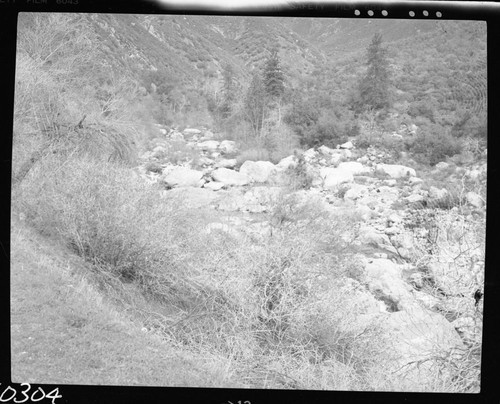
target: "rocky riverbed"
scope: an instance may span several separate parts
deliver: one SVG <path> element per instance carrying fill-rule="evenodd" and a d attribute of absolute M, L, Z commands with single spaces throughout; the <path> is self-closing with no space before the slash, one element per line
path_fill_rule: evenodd
<path fill-rule="evenodd" d="M 142 155 L 142 164 L 133 171 L 157 189 L 161 198 L 179 198 L 185 207 L 213 211 L 213 220 L 203 224 L 202 232 L 223 232 L 252 241 L 271 236 L 276 217 L 276 205 L 291 197 L 298 205 L 313 202 L 331 215 L 351 215 L 354 219 L 350 234 L 346 235 L 361 267 L 358 277 L 344 279 L 341 286 L 348 293 L 357 295 L 363 308 L 360 322 L 376 321 L 385 328 L 393 355 L 388 368 L 403 384 L 409 373 L 423 380 L 435 378 L 435 358 L 460 352 L 473 341 L 480 340 L 481 302 L 474 298 L 474 291 L 482 290 L 484 266 L 484 230 L 476 227 L 485 213 L 485 202 L 477 192 L 463 190 L 457 206 L 446 205 L 453 197 L 447 189 L 432 185 L 432 181 L 410 166 L 388 163 L 386 154 L 371 148 L 365 151 L 357 150 L 351 141 L 333 148 L 324 146 L 286 157 L 276 164 L 266 161 L 238 161 L 238 149 L 235 141 L 219 140 L 210 130 L 189 128 L 181 132 L 160 127 L 162 136 L 152 140 L 150 150 Z M 450 181 L 462 179 L 480 180 L 486 176 L 486 163 L 450 169 L 450 164 L 442 161 L 433 168 L 435 174 L 448 169 Z M 308 180 L 306 187 L 297 186 L 294 177 L 302 176 Z"/>

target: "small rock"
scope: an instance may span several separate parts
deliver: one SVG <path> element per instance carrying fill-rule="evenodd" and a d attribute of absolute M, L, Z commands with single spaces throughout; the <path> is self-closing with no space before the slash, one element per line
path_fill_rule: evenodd
<path fill-rule="evenodd" d="M 378 164 L 376 167 L 376 171 L 380 173 L 385 174 L 393 178 L 400 178 L 416 176 L 416 173 L 414 169 L 404 166 L 400 165 Z"/>
<path fill-rule="evenodd" d="M 466 197 L 467 200 L 469 204 L 479 209 L 483 207 L 483 200 L 477 193 L 470 191 L 472 192 L 467 192 Z"/>
<path fill-rule="evenodd" d="M 170 139 L 173 141 L 183 141 L 185 140 L 183 134 L 179 132 L 174 132 L 170 134 Z"/>
<path fill-rule="evenodd" d="M 264 206 L 259 204 L 251 204 L 246 206 L 246 210 L 251 213 L 261 213 L 266 211 L 268 209 Z"/>
<path fill-rule="evenodd" d="M 218 168 L 212 172 L 212 178 L 216 181 L 224 183 L 226 185 L 232 185 L 239 186 L 246 185 L 250 183 L 250 178 L 246 175 L 242 173 L 232 170 L 225 168 Z"/>
<path fill-rule="evenodd" d="M 370 173 L 370 169 L 366 167 L 362 164 L 358 162 L 343 162 L 339 164 L 337 168 L 344 171 L 349 172 L 353 175 L 365 174 Z"/>
<path fill-rule="evenodd" d="M 198 144 L 198 146 L 201 150 L 206 151 L 216 151 L 219 146 L 220 143 L 218 141 L 212 140 L 208 140 Z"/>
<path fill-rule="evenodd" d="M 216 163 L 216 167 L 233 168 L 237 165 L 237 160 L 235 159 L 223 159 Z"/>
<path fill-rule="evenodd" d="M 419 289 L 423 288 L 424 286 L 425 279 L 424 275 L 420 272 L 414 272 L 409 276 L 408 281 L 411 285 Z"/>
<path fill-rule="evenodd" d="M 215 161 L 207 157 L 203 156 L 200 156 L 197 162 L 200 166 L 209 166 L 213 164 L 214 162 Z"/>
<path fill-rule="evenodd" d="M 319 147 L 318 150 L 320 153 L 326 156 L 332 155 L 334 153 L 334 149 L 332 149 L 328 147 L 323 145 L 324 146 Z"/>
<path fill-rule="evenodd" d="M 344 158 L 348 159 L 352 158 L 352 154 L 351 150 L 347 149 L 342 149 Z"/>
<path fill-rule="evenodd" d="M 350 188 L 344 195 L 344 199 L 349 200 L 356 200 L 363 196 L 367 195 L 369 191 L 368 187 L 364 185 L 357 184 L 353 184 Z"/>
<path fill-rule="evenodd" d="M 297 166 L 297 159 L 295 158 L 296 157 L 292 155 L 282 159 L 276 166 L 280 171 L 285 170 L 289 168 L 293 168 Z"/>
<path fill-rule="evenodd" d="M 438 187 L 431 186 L 429 190 L 429 194 L 430 198 L 439 200 L 445 198 L 449 194 L 447 190 L 443 188 L 442 189 L 436 188 Z"/>
<path fill-rule="evenodd" d="M 417 185 L 422 183 L 424 181 L 420 178 L 416 177 L 410 177 L 408 180 L 408 182 L 412 185 Z"/>
<path fill-rule="evenodd" d="M 201 130 L 193 128 L 187 128 L 183 130 L 184 135 L 185 134 L 192 135 L 196 135 L 201 134 Z"/>
<path fill-rule="evenodd" d="M 425 198 L 422 195 L 418 194 L 412 194 L 405 199 L 410 203 L 419 203 L 423 202 Z"/>
<path fill-rule="evenodd" d="M 234 141 L 224 140 L 220 143 L 219 148 L 222 154 L 233 154 L 237 152 L 238 150 Z"/>
<path fill-rule="evenodd" d="M 387 235 L 393 235 L 401 233 L 401 229 L 395 226 L 392 226 L 385 229 L 384 232 Z"/>
<path fill-rule="evenodd" d="M 440 162 L 438 163 L 437 163 L 435 167 L 438 169 L 442 169 L 440 170 L 446 169 L 451 165 L 445 162 Z"/>
<path fill-rule="evenodd" d="M 347 142 L 340 145 L 341 150 L 342 149 L 352 149 L 354 146 L 352 142 L 350 141 Z"/>
<path fill-rule="evenodd" d="M 432 310 L 436 309 L 439 305 L 440 304 L 440 300 L 426 293 L 419 291 L 414 291 L 413 293 L 417 301 L 421 303 L 425 308 Z"/>
<path fill-rule="evenodd" d="M 208 130 L 204 132 L 203 137 L 202 139 L 205 140 L 212 140 L 214 137 L 214 133 Z"/>
<path fill-rule="evenodd" d="M 224 187 L 224 183 L 215 181 L 211 181 L 206 183 L 205 183 L 203 187 L 206 188 L 213 190 L 213 191 L 217 191 L 223 188 Z"/>
<path fill-rule="evenodd" d="M 465 175 L 472 180 L 476 180 L 481 176 L 481 172 L 479 170 L 475 169 L 472 170 L 468 171 L 467 171 Z"/>
<path fill-rule="evenodd" d="M 254 181 L 256 182 L 263 183 L 268 181 L 270 176 L 275 172 L 275 165 L 268 161 L 245 161 L 240 168 L 239 172 L 246 175 Z"/>
<path fill-rule="evenodd" d="M 162 181 L 169 187 L 200 187 L 203 183 L 202 177 L 203 173 L 200 171 L 190 169 L 183 167 L 178 167 L 163 177 Z"/>
<path fill-rule="evenodd" d="M 365 156 L 360 157 L 357 161 L 362 164 L 367 164 L 369 161 L 369 157 L 365 155 Z"/>
<path fill-rule="evenodd" d="M 311 161 L 317 156 L 317 152 L 313 149 L 315 148 L 311 148 L 309 149 L 303 153 L 303 157 L 307 162 Z"/>

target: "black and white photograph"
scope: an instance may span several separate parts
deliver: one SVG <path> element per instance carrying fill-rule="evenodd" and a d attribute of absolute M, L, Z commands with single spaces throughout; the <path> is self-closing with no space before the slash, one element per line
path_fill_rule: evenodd
<path fill-rule="evenodd" d="M 11 370 L 13 382 L 67 385 L 138 386 L 330 391 L 480 393 L 485 264 L 488 118 L 487 29 L 486 21 L 447 19 L 435 12 L 426 19 L 397 19 L 384 10 L 372 19 L 297 16 L 26 12 L 18 14 L 12 149 L 10 271 Z"/>

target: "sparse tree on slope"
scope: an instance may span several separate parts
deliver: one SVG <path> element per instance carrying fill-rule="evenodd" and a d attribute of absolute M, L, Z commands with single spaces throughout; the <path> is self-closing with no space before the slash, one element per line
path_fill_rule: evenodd
<path fill-rule="evenodd" d="M 381 110 L 390 107 L 390 94 L 389 90 L 391 73 L 387 53 L 387 49 L 382 46 L 382 38 L 381 34 L 375 34 L 367 50 L 367 70 L 366 74 L 362 79 L 359 86 L 360 102 L 359 109 L 364 110 Z"/>
<path fill-rule="evenodd" d="M 259 134 L 262 128 L 266 110 L 266 90 L 258 72 L 254 72 L 253 76 L 244 101 L 244 107 L 246 118 L 250 123 L 255 134 Z"/>
<path fill-rule="evenodd" d="M 282 97 L 284 93 L 285 88 L 284 81 L 285 81 L 283 72 L 282 72 L 277 48 L 273 48 L 271 53 L 264 66 L 263 75 L 263 81 L 266 93 L 269 98 L 274 101 L 279 101 Z"/>
<path fill-rule="evenodd" d="M 221 93 L 222 96 L 221 103 L 219 107 L 219 111 L 222 119 L 226 119 L 230 117 L 233 111 L 237 95 L 237 85 L 236 81 L 233 67 L 229 64 L 224 67 L 223 74 L 223 83 Z"/>

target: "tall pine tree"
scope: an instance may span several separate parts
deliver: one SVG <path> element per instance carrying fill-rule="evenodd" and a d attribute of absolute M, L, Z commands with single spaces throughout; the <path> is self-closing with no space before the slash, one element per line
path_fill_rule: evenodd
<path fill-rule="evenodd" d="M 218 108 L 219 114 L 222 119 L 226 119 L 230 117 L 232 113 L 237 96 L 237 84 L 233 67 L 228 63 L 224 68 L 222 75 L 223 82 L 221 92 L 221 102 Z"/>
<path fill-rule="evenodd" d="M 362 79 L 359 86 L 360 104 L 358 109 L 365 110 L 378 110 L 387 109 L 391 105 L 389 88 L 391 73 L 387 53 L 387 49 L 382 46 L 382 35 L 377 33 L 373 37 L 372 41 L 367 50 L 367 70 L 366 74 Z"/>
<path fill-rule="evenodd" d="M 270 100 L 279 101 L 282 97 L 284 93 L 285 88 L 284 81 L 285 83 L 284 75 L 281 69 L 279 57 L 278 52 L 278 48 L 273 48 L 271 52 L 269 57 L 265 63 L 263 71 L 263 82 L 266 94 Z"/>
<path fill-rule="evenodd" d="M 244 106 L 246 118 L 250 124 L 251 124 L 255 134 L 259 134 L 262 127 L 266 111 L 266 90 L 258 71 L 255 71 L 254 73 L 244 101 Z"/>

